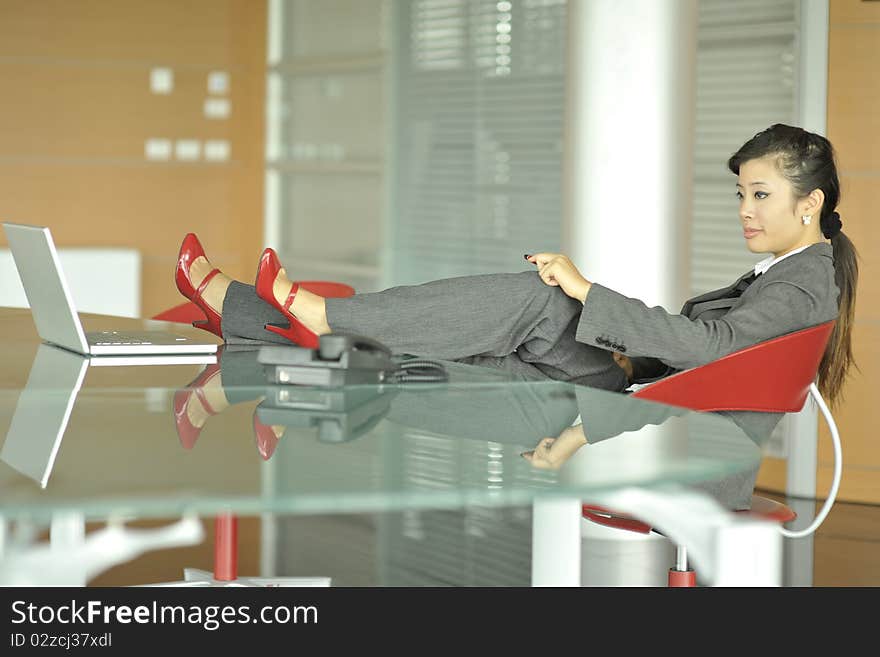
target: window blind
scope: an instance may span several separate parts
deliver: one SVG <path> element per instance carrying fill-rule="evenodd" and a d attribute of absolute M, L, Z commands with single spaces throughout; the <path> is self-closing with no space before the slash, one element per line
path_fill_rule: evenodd
<path fill-rule="evenodd" d="M 727 159 L 751 136 L 774 123 L 797 123 L 797 37 L 799 29 L 799 0 L 701 0 L 699 7 L 697 70 L 697 93 L 692 242 L 691 253 L 691 291 L 694 295 L 729 284 L 763 256 L 752 254 L 745 245 L 739 221 L 734 177 L 726 168 Z"/>
<path fill-rule="evenodd" d="M 389 235 L 391 245 L 388 263 L 391 284 L 417 283 L 450 276 L 520 270 L 525 267 L 521 254 L 545 250 L 561 251 L 561 181 L 565 54 L 565 0 L 416 0 L 394 4 L 396 20 L 395 110 L 393 204 Z"/>
<path fill-rule="evenodd" d="M 691 255 L 691 296 L 727 285 L 765 256 L 751 253 L 744 243 L 735 192 L 735 178 L 726 168 L 727 159 L 751 136 L 775 123 L 797 124 L 799 0 L 700 0 L 699 9 L 696 96 L 696 120 L 693 213 Z M 782 421 L 762 448 L 765 454 L 779 456 L 785 454 L 785 434 L 787 423 Z M 731 425 L 731 435 L 739 431 Z"/>

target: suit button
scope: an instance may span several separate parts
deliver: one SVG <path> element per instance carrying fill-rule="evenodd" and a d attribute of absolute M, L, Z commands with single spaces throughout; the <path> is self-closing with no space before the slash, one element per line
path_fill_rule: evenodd
<path fill-rule="evenodd" d="M 619 351 L 619 349 L 620 345 L 616 343 L 611 343 L 610 345 L 612 349 L 616 350 L 614 351 Z"/>

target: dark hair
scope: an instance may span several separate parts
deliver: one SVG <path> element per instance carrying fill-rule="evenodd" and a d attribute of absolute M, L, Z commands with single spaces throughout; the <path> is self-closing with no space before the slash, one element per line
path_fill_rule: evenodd
<path fill-rule="evenodd" d="M 858 254 L 850 239 L 841 231 L 842 223 L 836 210 L 840 197 L 840 188 L 833 147 L 826 138 L 799 128 L 782 124 L 776 124 L 750 138 L 728 161 L 728 169 L 738 176 L 741 163 L 767 156 L 777 156 L 777 166 L 784 177 L 791 183 L 798 198 L 806 196 L 815 189 L 820 189 L 825 197 L 820 216 L 820 226 L 825 237 L 831 240 L 833 250 L 835 281 L 840 293 L 838 318 L 819 367 L 819 389 L 833 406 L 841 399 L 841 393 L 849 368 L 856 365 L 852 354 L 851 335 L 854 318 L 856 289 L 858 278 Z"/>

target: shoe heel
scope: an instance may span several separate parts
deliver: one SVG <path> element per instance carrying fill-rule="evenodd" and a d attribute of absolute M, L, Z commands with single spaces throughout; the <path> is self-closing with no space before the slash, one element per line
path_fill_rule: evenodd
<path fill-rule="evenodd" d="M 193 321 L 191 325 L 195 328 L 201 329 L 212 333 L 222 339 L 223 337 L 220 321 L 214 321 L 210 318 L 206 320 Z"/>
<path fill-rule="evenodd" d="M 274 453 L 277 447 L 279 440 L 270 426 L 262 423 L 257 416 L 258 411 L 256 408 L 253 415 L 253 428 L 255 441 L 259 454 L 264 461 L 268 461 Z"/>
<path fill-rule="evenodd" d="M 300 346 L 310 349 L 315 349 L 319 348 L 319 337 L 301 325 L 292 321 L 289 326 L 285 326 L 273 324 L 267 324 L 264 326 L 265 330 L 272 332 Z"/>

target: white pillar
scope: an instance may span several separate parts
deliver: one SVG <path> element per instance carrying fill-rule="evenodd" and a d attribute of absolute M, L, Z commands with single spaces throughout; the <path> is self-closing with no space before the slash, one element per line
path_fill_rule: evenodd
<path fill-rule="evenodd" d="M 691 209 L 692 205 L 695 104 L 697 0 L 570 0 L 568 7 L 567 92 L 563 189 L 565 214 L 563 242 L 565 251 L 588 279 L 675 313 L 689 294 Z M 653 441 L 646 446 L 645 459 L 660 459 L 688 434 L 669 435 L 670 427 L 656 427 Z"/>
<path fill-rule="evenodd" d="M 688 291 L 695 100 L 697 0 L 572 0 L 569 5 L 568 64 L 564 179 L 566 251 L 589 280 L 602 283 L 622 293 L 677 312 Z"/>
<path fill-rule="evenodd" d="M 798 124 L 805 129 L 822 135 L 826 134 L 828 68 L 829 12 L 828 0 L 801 0 L 798 90 Z M 788 496 L 817 498 L 816 486 L 818 459 L 817 449 L 818 433 L 818 415 L 816 406 L 809 397 L 802 412 L 787 415 L 783 426 L 786 448 L 788 453 L 786 487 Z"/>

